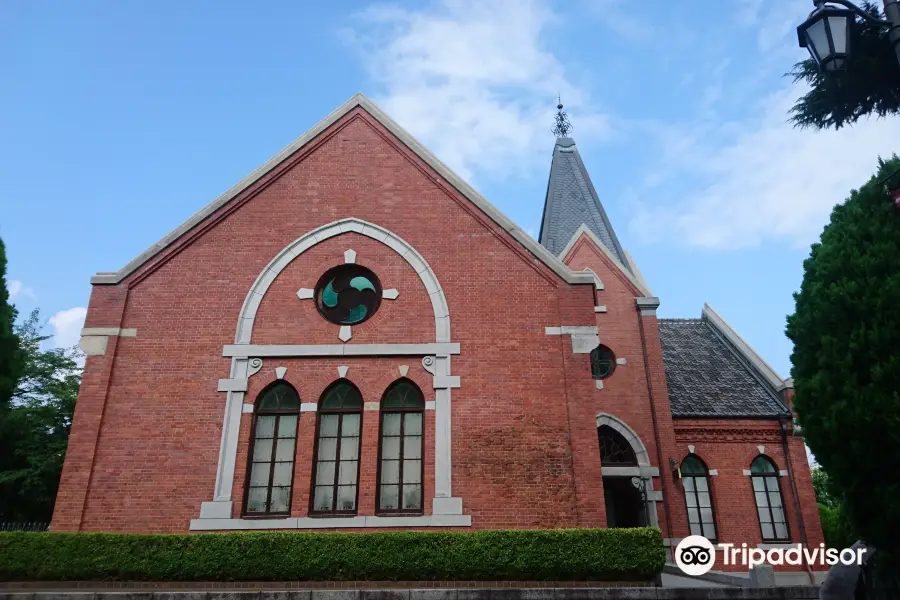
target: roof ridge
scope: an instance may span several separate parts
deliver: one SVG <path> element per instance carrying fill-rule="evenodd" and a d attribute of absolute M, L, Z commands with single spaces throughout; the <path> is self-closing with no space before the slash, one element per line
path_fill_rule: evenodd
<path fill-rule="evenodd" d="M 164 250 L 279 165 L 290 156 L 316 138 L 329 127 L 359 106 L 371 116 L 463 196 L 474 204 L 521 245 L 565 281 L 571 284 L 594 284 L 594 275 L 573 271 L 546 248 L 533 239 L 466 182 L 459 177 L 423 145 L 385 113 L 363 94 L 358 92 L 303 134 L 216 199 L 205 206 L 157 242 L 117 271 L 99 273 L 91 278 L 91 284 L 117 284 L 157 256 Z"/>

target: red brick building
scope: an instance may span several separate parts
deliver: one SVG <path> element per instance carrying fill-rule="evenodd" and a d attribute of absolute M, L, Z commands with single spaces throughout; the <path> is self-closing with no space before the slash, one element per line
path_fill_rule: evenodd
<path fill-rule="evenodd" d="M 694 532 L 739 545 L 823 542 L 803 441 L 792 425 L 789 382 L 785 382 L 707 305 L 699 319 L 657 319 L 655 298 L 604 213 L 573 139 L 561 137 L 554 146 L 540 241 L 534 241 L 363 96 L 357 95 L 264 165 L 119 271 L 96 274 L 81 344 L 88 356 L 52 526 L 57 531 L 179 532 L 261 529 L 512 528 L 658 526 L 669 544 Z"/>

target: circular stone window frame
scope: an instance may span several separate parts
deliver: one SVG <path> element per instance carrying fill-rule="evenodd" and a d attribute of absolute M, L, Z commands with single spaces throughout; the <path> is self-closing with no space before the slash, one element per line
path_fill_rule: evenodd
<path fill-rule="evenodd" d="M 381 307 L 384 289 L 380 279 L 372 270 L 365 266 L 355 263 L 342 263 L 326 270 L 319 278 L 315 284 L 313 298 L 315 306 L 321 317 L 329 323 L 343 327 L 355 327 L 361 325 L 373 317 Z M 341 271 L 359 271 L 360 273 L 353 276 L 364 276 L 375 285 L 375 302 L 374 306 L 363 319 L 352 323 L 347 323 L 334 320 L 327 315 L 322 298 L 322 294 L 328 283 L 338 277 Z"/>
<path fill-rule="evenodd" d="M 617 358 L 614 351 L 604 344 L 600 343 L 589 353 L 592 380 L 601 381 L 607 379 L 615 373 L 617 365 Z M 594 367 L 595 361 L 595 353 L 601 353 L 604 349 L 608 352 L 610 359 L 610 366 L 608 372 L 600 376 L 595 375 Z"/>

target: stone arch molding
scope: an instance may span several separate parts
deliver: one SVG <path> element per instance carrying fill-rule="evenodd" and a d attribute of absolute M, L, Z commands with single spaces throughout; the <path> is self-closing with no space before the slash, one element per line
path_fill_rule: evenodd
<path fill-rule="evenodd" d="M 328 239 L 346 233 L 357 233 L 381 242 L 395 251 L 412 267 L 422 282 L 430 298 L 435 318 L 435 343 L 450 343 L 450 318 L 446 298 L 435 274 L 430 266 L 420 253 L 401 237 L 384 228 L 356 218 L 347 218 L 324 225 L 308 232 L 284 248 L 265 268 L 256 279 L 247 296 L 240 312 L 235 338 L 235 344 L 250 344 L 255 317 L 260 303 L 271 285 L 280 273 L 295 259 L 312 247 Z"/>
<path fill-rule="evenodd" d="M 650 466 L 649 456 L 643 443 L 639 437 L 629 426 L 619 419 L 606 413 L 599 413 L 596 418 L 597 428 L 605 425 L 610 427 L 618 432 L 628 441 L 635 453 L 639 467 L 643 467 Z"/>
<path fill-rule="evenodd" d="M 356 218 L 346 218 L 311 230 L 284 248 L 263 270 L 253 284 L 240 311 L 234 345 L 223 347 L 223 355 L 232 358 L 230 378 L 219 380 L 218 391 L 226 393 L 221 442 L 212 501 L 201 503 L 200 518 L 191 521 L 190 529 L 195 530 L 366 527 L 452 526 L 471 527 L 471 516 L 463 514 L 462 499 L 452 495 L 451 390 L 460 387 L 460 378 L 451 374 L 451 355 L 460 353 L 459 344 L 451 343 L 449 311 L 445 296 L 436 276 L 429 264 L 408 242 L 384 228 Z M 356 356 L 423 355 L 423 368 L 433 376 L 435 425 L 434 444 L 434 497 L 431 504 L 431 514 L 414 517 L 359 516 L 351 518 L 319 519 L 315 518 L 251 519 L 234 518 L 232 498 L 237 462 L 237 449 L 245 394 L 248 388 L 248 378 L 260 370 L 262 356 L 339 356 L 345 354 Z M 251 344 L 254 321 L 261 301 L 276 278 L 292 261 L 314 246 L 328 239 L 351 232 L 377 240 L 397 252 L 414 270 L 422 282 L 431 301 L 435 320 L 435 342 L 423 344 L 354 344 L 343 346 L 325 344 L 256 346 Z M 315 411 L 315 403 L 301 404 L 301 412 Z"/>

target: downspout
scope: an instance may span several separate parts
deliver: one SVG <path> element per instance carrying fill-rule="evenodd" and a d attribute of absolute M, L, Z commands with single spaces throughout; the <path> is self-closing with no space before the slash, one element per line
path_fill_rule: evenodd
<path fill-rule="evenodd" d="M 785 420 L 779 420 L 783 449 L 785 457 L 791 491 L 794 503 L 796 515 L 800 530 L 800 540 L 804 547 L 808 547 L 808 543 L 798 494 L 791 460 L 789 446 L 787 436 L 787 426 Z M 804 562 L 805 569 L 809 578 L 810 585 L 815 585 L 815 579 L 811 567 L 808 562 Z"/>
<path fill-rule="evenodd" d="M 665 471 L 661 447 L 653 392 L 651 383 L 646 340 L 643 318 L 638 307 L 639 330 L 642 342 L 642 350 L 645 375 L 649 397 L 654 439 L 657 453 L 657 459 L 660 471 L 660 477 L 663 496 L 663 503 L 667 536 L 670 541 L 673 539 L 670 515 L 669 498 L 667 482 L 668 478 L 664 475 Z M 670 546 L 670 553 L 674 551 Z"/>

